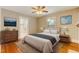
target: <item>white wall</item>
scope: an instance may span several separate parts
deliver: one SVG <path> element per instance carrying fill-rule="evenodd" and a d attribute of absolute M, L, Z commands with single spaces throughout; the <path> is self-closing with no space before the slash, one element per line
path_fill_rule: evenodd
<path fill-rule="evenodd" d="M 18 30 L 18 18 L 19 20 L 18 16 L 19 18 L 19 14 L 15 12 L 4 9 L 1 9 L 1 15 L 2 19 L 1 17 L 2 22 L 1 20 L 2 30 L 5 30 L 7 28 L 10 30 L 14 29 Z M 4 18 L 7 17 L 15 18 L 17 22 L 17 26 L 15 27 L 4 27 Z"/>
<path fill-rule="evenodd" d="M 1 30 L 1 7 L 0 9 L 0 32 Z M 1 32 L 0 34 L 0 42 L 1 40 Z M 0 53 L 1 51 L 1 44 L 0 46 Z"/>
<path fill-rule="evenodd" d="M 57 12 L 44 17 L 39 18 L 38 21 L 39 26 L 38 27 L 38 31 L 42 31 L 40 29 L 40 27 L 43 27 L 47 25 L 47 22 L 46 22 L 48 18 L 54 17 L 55 19 L 56 17 L 57 25 L 56 27 L 60 29 L 66 27 L 67 27 L 69 31 L 67 32 L 69 32 L 68 35 L 70 35 L 71 39 L 72 42 L 79 43 L 79 29 L 76 25 L 79 19 L 79 8 L 75 8 L 77 9 L 73 9 L 64 11 Z M 62 25 L 60 22 L 60 17 L 63 16 L 69 16 L 67 15 L 72 15 L 72 24 L 66 25 Z"/>
<path fill-rule="evenodd" d="M 1 7 L 0 9 L 0 32 L 1 30 Z"/>
<path fill-rule="evenodd" d="M 71 39 L 72 42 L 79 43 L 79 29 L 78 28 L 74 28 L 74 30 L 72 27 L 70 30 L 69 28 L 68 34 L 70 35 Z"/>
<path fill-rule="evenodd" d="M 37 20 L 33 18 L 29 18 L 29 32 L 30 34 L 35 33 L 37 33 Z"/>
<path fill-rule="evenodd" d="M 1 7 L 0 9 L 0 32 L 1 30 Z M 1 41 L 1 32 L 0 34 L 0 41 Z M 1 51 L 1 44 L 0 46 L 0 53 Z M 1 42 L 0 42 L 0 43 L 1 43 Z"/>
<path fill-rule="evenodd" d="M 19 30 L 19 25 L 20 27 L 19 22 L 19 16 L 23 16 L 27 18 L 28 18 L 29 22 L 29 28 L 28 26 L 29 30 L 29 34 L 32 33 L 36 33 L 37 31 L 37 26 L 36 28 L 37 23 L 36 22 L 37 20 L 33 17 L 32 17 L 25 15 L 15 12 L 9 10 L 3 9 L 1 9 L 1 16 L 0 14 L 1 18 L 1 26 L 0 24 L 1 30 L 5 30 L 7 28 L 10 30 L 14 29 Z M 16 19 L 17 21 L 17 26 L 15 27 L 4 27 L 4 17 L 11 17 Z M 27 30 L 26 31 L 27 33 Z"/>

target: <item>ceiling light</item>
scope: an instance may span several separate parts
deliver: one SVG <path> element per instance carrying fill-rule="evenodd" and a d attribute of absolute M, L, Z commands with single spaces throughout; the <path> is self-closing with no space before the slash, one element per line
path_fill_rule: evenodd
<path fill-rule="evenodd" d="M 32 7 L 32 11 L 33 9 L 32 13 L 39 14 L 47 13 L 48 11 L 46 7 L 44 6 L 34 6 L 36 7 Z"/>

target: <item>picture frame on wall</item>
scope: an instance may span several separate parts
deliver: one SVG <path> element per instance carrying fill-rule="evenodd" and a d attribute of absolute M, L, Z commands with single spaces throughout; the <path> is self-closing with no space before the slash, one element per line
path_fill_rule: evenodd
<path fill-rule="evenodd" d="M 4 26 L 11 27 L 16 27 L 17 26 L 17 22 L 15 18 L 8 17 L 4 17 Z"/>
<path fill-rule="evenodd" d="M 67 15 L 69 16 L 61 16 L 60 19 L 60 24 L 63 25 L 67 25 L 72 24 L 72 15 Z"/>

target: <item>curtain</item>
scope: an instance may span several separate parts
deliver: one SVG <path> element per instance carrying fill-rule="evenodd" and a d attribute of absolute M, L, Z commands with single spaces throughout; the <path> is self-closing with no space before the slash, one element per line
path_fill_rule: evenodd
<path fill-rule="evenodd" d="M 23 39 L 25 35 L 26 36 L 29 32 L 29 22 L 27 17 L 20 16 L 19 19 L 19 39 Z"/>

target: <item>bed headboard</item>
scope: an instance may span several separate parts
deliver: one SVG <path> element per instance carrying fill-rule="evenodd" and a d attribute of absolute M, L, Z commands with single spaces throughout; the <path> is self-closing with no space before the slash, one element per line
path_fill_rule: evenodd
<path fill-rule="evenodd" d="M 51 33 L 55 33 L 53 34 L 57 33 L 60 33 L 60 29 L 57 27 L 47 27 L 42 31 L 48 33 L 48 32 Z"/>

